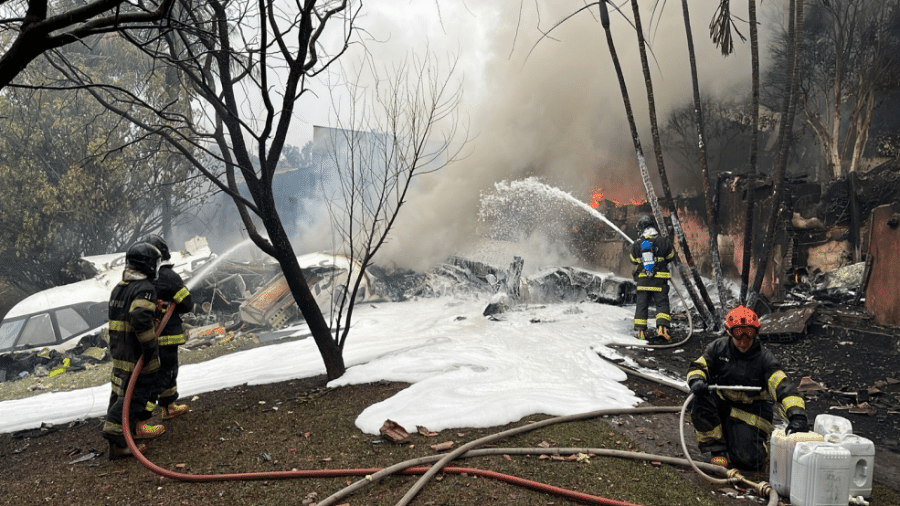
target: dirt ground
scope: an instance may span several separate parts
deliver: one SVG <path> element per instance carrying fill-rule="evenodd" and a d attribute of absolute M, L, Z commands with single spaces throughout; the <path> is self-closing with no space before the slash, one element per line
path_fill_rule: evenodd
<path fill-rule="evenodd" d="M 506 426 L 480 429 L 462 428 L 435 433 L 411 430 L 411 441 L 397 445 L 355 429 L 354 418 L 363 408 L 404 388 L 404 384 L 382 383 L 327 389 L 323 376 L 268 385 L 244 386 L 208 393 L 187 400 L 192 409 L 185 417 L 166 422 L 167 434 L 149 442 L 146 457 L 164 473 L 199 475 L 338 469 L 358 471 L 363 475 L 407 459 L 440 455 L 433 445 L 450 442 L 457 447 L 475 439 L 549 417 L 537 415 Z M 0 504 L 20 505 L 55 504 L 259 505 L 314 504 L 361 478 L 358 474 L 283 481 L 265 474 L 250 481 L 181 481 L 153 473 L 134 459 L 108 461 L 106 444 L 99 434 L 100 419 L 89 419 L 62 426 L 0 435 Z M 823 388 L 805 392 L 811 422 L 820 413 L 838 414 L 852 420 L 854 432 L 876 442 L 875 483 L 871 505 L 900 505 L 900 437 L 898 349 L 895 337 L 861 333 L 852 339 L 808 335 L 792 343 L 768 343 L 793 381 L 807 376 Z M 690 470 L 624 459 L 503 454 L 454 462 L 454 466 L 485 469 L 618 501 L 649 505 L 741 505 L 761 503 L 754 495 L 710 485 Z M 557 425 L 491 444 L 504 448 L 536 448 L 547 447 L 606 448 L 682 457 L 677 414 L 618 416 Z M 412 504 L 431 505 L 545 505 L 580 504 L 584 501 L 510 485 L 464 470 L 440 475 L 417 495 Z M 683 378 L 688 365 L 715 336 L 697 334 L 677 348 L 624 350 L 643 364 Z M 418 478 L 397 475 L 370 486 L 336 504 L 395 505 Z M 626 384 L 651 406 L 681 406 L 686 395 L 682 391 L 631 375 Z M 701 459 L 693 444 L 688 444 L 692 457 Z M 750 477 L 763 481 L 769 478 L 762 474 Z"/>
<path fill-rule="evenodd" d="M 900 364 L 900 330 L 872 328 L 863 325 L 858 332 L 837 332 L 828 330 L 812 321 L 810 332 L 792 342 L 764 342 L 779 360 L 791 380 L 798 383 L 805 377 L 815 383 L 801 391 L 806 402 L 811 428 L 817 414 L 827 414 L 841 416 L 851 421 L 854 433 L 872 440 L 876 448 L 874 480 L 896 491 L 900 491 Z M 705 346 L 718 336 L 711 334 L 695 334 L 681 346 L 669 349 L 626 349 L 624 353 L 646 367 L 665 371 L 674 377 L 684 378 L 690 362 L 701 355 Z M 683 457 L 680 444 L 670 444 L 671 439 L 679 430 L 677 417 L 644 417 L 636 420 L 624 420 L 619 428 L 651 452 Z M 683 402 L 685 393 L 631 374 L 626 384 L 649 404 L 668 405 Z M 695 459 L 702 459 L 695 446 L 687 445 Z M 681 327 L 677 337 L 685 337 L 686 329 Z"/>

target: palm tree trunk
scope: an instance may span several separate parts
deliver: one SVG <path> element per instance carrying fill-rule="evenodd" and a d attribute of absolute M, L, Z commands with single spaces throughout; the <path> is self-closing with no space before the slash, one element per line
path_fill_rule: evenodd
<path fill-rule="evenodd" d="M 745 222 L 743 245 L 740 300 L 745 304 L 747 297 L 751 264 L 753 232 L 753 220 L 755 201 L 753 187 L 753 182 L 757 173 L 758 154 L 759 122 L 759 54 L 756 9 L 756 0 L 749 0 L 748 16 L 750 28 L 752 85 L 751 112 L 751 125 L 749 167 L 747 186 Z"/>
<path fill-rule="evenodd" d="M 713 204 L 713 191 L 710 187 L 710 180 L 704 133 L 704 124 L 697 71 L 696 57 L 689 15 L 688 0 L 682 0 L 683 14 L 689 54 L 689 58 L 693 92 L 695 119 L 697 129 L 700 167 L 703 178 L 703 184 L 709 231 L 709 246 L 712 259 L 713 270 L 719 295 L 720 304 L 723 308 L 728 302 L 727 290 L 725 286 L 718 246 L 719 227 Z M 716 321 L 723 321 L 724 315 L 713 310 Z M 636 0 L 632 1 L 636 9 Z M 658 134 L 654 133 L 655 139 Z"/>
<path fill-rule="evenodd" d="M 785 182 L 785 176 L 789 147 L 791 143 L 791 131 L 796 109 L 800 59 L 803 37 L 803 6 L 804 0 L 790 0 L 789 38 L 793 39 L 791 54 L 790 72 L 788 82 L 788 95 L 785 99 L 779 134 L 779 149 L 773 176 L 773 187 L 772 208 L 761 249 L 761 256 L 756 271 L 753 285 L 748 295 L 747 305 L 752 308 L 756 304 L 766 271 L 769 256 L 773 253 L 771 247 L 781 211 Z"/>
<path fill-rule="evenodd" d="M 676 205 L 667 179 L 659 134 L 652 82 L 643 34 L 639 8 L 637 0 L 632 0 L 632 4 L 635 28 L 638 39 L 639 49 L 647 93 L 651 129 L 655 150 L 656 160 L 664 195 L 669 204 L 669 209 L 679 246 L 696 284 L 697 290 L 705 305 L 697 302 L 697 296 L 693 294 L 693 288 L 688 282 L 684 282 L 707 328 L 715 328 L 719 320 L 716 316 L 716 309 L 707 292 L 701 276 L 695 264 L 678 218 Z M 645 185 L 652 189 L 648 175 L 644 177 Z M 658 215 L 657 222 L 664 223 Z M 648 199 L 652 194 L 648 192 Z M 679 261 L 677 265 L 683 265 Z"/>

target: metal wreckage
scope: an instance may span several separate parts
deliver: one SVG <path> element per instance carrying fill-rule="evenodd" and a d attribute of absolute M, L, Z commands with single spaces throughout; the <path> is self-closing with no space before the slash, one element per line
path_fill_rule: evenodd
<path fill-rule="evenodd" d="M 900 163 L 894 161 L 872 169 L 865 175 L 824 186 L 799 179 L 789 181 L 789 196 L 760 298 L 761 319 L 768 321 L 762 339 L 790 343 L 809 333 L 824 333 L 839 340 L 848 335 L 885 335 L 895 348 L 900 315 L 900 291 L 895 290 L 900 274 L 895 252 L 900 248 Z M 476 252 L 453 256 L 426 272 L 370 266 L 366 271 L 356 302 L 403 301 L 412 298 L 476 292 L 491 296 L 483 316 L 502 320 L 503 313 L 523 304 L 590 301 L 616 305 L 633 304 L 636 298 L 630 263 L 621 235 L 634 236 L 637 217 L 650 212 L 649 203 L 633 200 L 630 204 L 598 199 L 590 205 L 616 225 L 617 230 L 574 208 L 559 211 L 553 230 L 582 265 L 601 266 L 606 275 L 578 267 L 554 267 L 523 277 L 523 260 L 515 253 L 523 247 L 504 235 L 511 227 L 481 233 L 485 241 L 504 244 L 487 262 Z M 89 274 L 86 280 L 41 292 L 22 301 L 6 315 L 0 328 L 0 383 L 33 374 L 48 375 L 81 369 L 86 363 L 107 361 L 103 329 L 109 292 L 121 276 L 124 253 L 82 259 Z M 237 262 L 211 252 L 204 237 L 195 237 L 172 257 L 194 296 L 195 311 L 184 316 L 189 328 L 187 348 L 215 345 L 229 339 L 250 336 L 261 341 L 277 340 L 291 333 L 282 329 L 302 319 L 278 265 L 271 261 Z M 747 195 L 754 193 L 761 214 L 771 199 L 771 179 L 724 174 L 716 184 L 716 220 L 720 223 L 719 247 L 726 276 L 735 280 L 740 263 Z M 342 294 L 351 265 L 356 273 L 360 267 L 347 257 L 325 253 L 311 253 L 297 258 L 317 301 L 325 313 Z M 694 243 L 695 259 L 705 276 L 710 272 L 702 196 L 675 198 L 682 225 Z M 514 207 L 513 212 L 521 229 L 521 207 Z M 674 313 L 685 307 L 673 296 Z M 498 258 L 511 262 L 507 267 L 493 264 Z M 535 223 L 547 221 L 539 215 Z"/>
<path fill-rule="evenodd" d="M 124 269 L 124 254 L 83 258 L 86 271 L 93 276 L 79 282 L 50 289 L 28 297 L 10 310 L 0 327 L 0 383 L 34 375 L 51 377 L 109 361 L 106 325 L 108 296 Z M 174 268 L 182 277 L 193 295 L 195 310 L 182 316 L 187 328 L 186 349 L 217 345 L 237 338 L 249 338 L 261 342 L 275 341 L 293 333 L 284 328 L 303 320 L 278 264 L 271 261 L 236 262 L 212 253 L 203 236 L 187 241 L 183 250 L 173 253 Z M 619 305 L 634 302 L 634 285 L 632 280 L 572 267 L 555 267 L 528 277 L 522 277 L 523 260 L 516 256 L 508 269 L 454 256 L 430 271 L 425 273 L 373 266 L 366 270 L 355 303 L 394 301 L 472 292 L 497 294 L 485 310 L 485 316 L 496 319 L 518 303 L 577 302 L 586 300 Z M 349 271 L 360 272 L 359 264 L 344 256 L 324 253 L 301 255 L 298 260 L 317 303 L 327 315 L 344 293 Z"/>

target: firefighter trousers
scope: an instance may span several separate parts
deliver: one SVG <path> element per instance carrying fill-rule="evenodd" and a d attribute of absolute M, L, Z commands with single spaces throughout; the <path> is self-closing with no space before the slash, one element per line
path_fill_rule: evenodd
<path fill-rule="evenodd" d="M 648 320 L 649 308 L 652 304 L 656 310 L 656 324 L 657 328 L 670 326 L 670 321 L 669 286 L 667 284 L 661 287 L 637 287 L 636 302 L 634 321 L 634 330 L 646 330 L 648 326 Z M 656 290 L 648 290 L 644 288 L 653 288 Z"/>
<path fill-rule="evenodd" d="M 711 392 L 693 399 L 691 409 L 691 420 L 696 432 L 699 449 L 704 452 L 725 452 L 730 464 L 739 468 L 756 471 L 765 469 L 768 461 L 768 447 L 769 437 L 772 431 L 773 410 L 771 402 L 761 400 L 748 404 L 732 402 L 722 398 L 715 393 Z"/>
<path fill-rule="evenodd" d="M 156 383 L 151 401 L 156 403 L 160 406 L 167 407 L 178 399 L 177 380 L 179 366 L 178 357 L 179 345 L 165 345 L 159 347 L 160 367 L 156 377 Z"/>
<path fill-rule="evenodd" d="M 136 380 L 129 411 L 129 421 L 130 429 L 133 434 L 138 423 L 147 420 L 152 417 L 152 410 L 148 410 L 154 386 L 156 373 L 151 374 L 140 374 Z M 117 446 L 123 448 L 127 446 L 122 427 L 125 397 L 117 394 L 114 388 L 111 394 L 106 419 L 102 429 L 102 436 Z M 130 379 L 126 378 L 125 383 L 126 387 Z"/>

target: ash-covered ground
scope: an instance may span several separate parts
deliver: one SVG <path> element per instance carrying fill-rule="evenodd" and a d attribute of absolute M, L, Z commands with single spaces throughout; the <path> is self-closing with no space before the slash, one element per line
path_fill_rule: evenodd
<path fill-rule="evenodd" d="M 821 304 L 811 318 L 806 332 L 783 342 L 763 342 L 777 357 L 791 380 L 800 385 L 801 392 L 806 401 L 811 425 L 819 414 L 838 415 L 851 421 L 855 434 L 872 440 L 876 448 L 875 479 L 895 489 L 900 488 L 900 370 L 897 365 L 900 352 L 900 330 L 872 325 L 862 310 L 854 307 Z M 664 372 L 673 377 L 683 379 L 690 363 L 700 355 L 707 344 L 722 334 L 698 331 L 679 347 L 658 349 L 626 348 L 619 351 L 646 368 Z M 678 436 L 677 420 L 656 419 L 623 423 L 623 429 L 638 440 L 646 439 L 648 451 L 682 454 Z M 631 374 L 626 384 L 649 403 L 657 405 L 671 405 L 682 403 L 687 396 L 684 392 Z M 677 318 L 674 342 L 684 339 L 688 333 L 686 318 Z M 699 458 L 691 429 L 687 427 L 688 447 L 694 457 Z"/>

